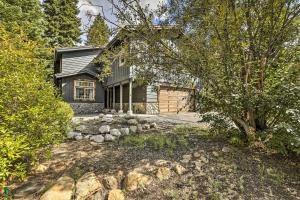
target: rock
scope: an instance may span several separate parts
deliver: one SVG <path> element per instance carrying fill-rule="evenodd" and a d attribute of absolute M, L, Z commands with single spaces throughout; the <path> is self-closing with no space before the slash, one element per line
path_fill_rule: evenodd
<path fill-rule="evenodd" d="M 137 132 L 137 126 L 130 126 L 129 130 L 130 128 L 130 133 L 134 133 L 133 134 Z"/>
<path fill-rule="evenodd" d="M 87 127 L 84 125 L 80 125 L 76 127 L 75 130 L 81 132 L 85 131 Z"/>
<path fill-rule="evenodd" d="M 101 135 L 94 135 L 96 136 L 91 136 L 90 139 L 91 140 L 95 142 L 100 143 L 104 142 L 104 137 Z"/>
<path fill-rule="evenodd" d="M 161 167 L 157 170 L 156 177 L 160 180 L 162 180 L 169 179 L 171 175 L 171 170 L 169 168 L 165 167 Z"/>
<path fill-rule="evenodd" d="M 104 141 L 114 141 L 115 139 L 115 137 L 110 134 L 106 134 L 104 139 L 106 140 Z"/>
<path fill-rule="evenodd" d="M 156 160 L 154 164 L 157 166 L 166 166 L 170 164 L 170 161 L 164 160 Z"/>
<path fill-rule="evenodd" d="M 175 172 L 180 175 L 184 173 L 185 171 L 186 173 L 186 169 L 182 166 L 180 164 L 176 164 L 175 167 Z"/>
<path fill-rule="evenodd" d="M 107 191 L 101 190 L 98 191 L 91 196 L 89 198 L 88 196 L 88 200 L 106 200 L 107 193 L 105 192 Z"/>
<path fill-rule="evenodd" d="M 98 116 L 100 117 L 98 118 L 103 118 L 104 116 L 103 112 L 102 114 L 101 112 Z"/>
<path fill-rule="evenodd" d="M 113 118 L 113 115 L 111 114 L 106 114 L 105 117 L 108 118 Z"/>
<path fill-rule="evenodd" d="M 111 111 L 112 114 L 115 114 L 116 112 L 115 108 L 114 110 L 113 108 Z"/>
<path fill-rule="evenodd" d="M 91 135 L 86 135 L 85 134 L 84 139 L 90 139 Z"/>
<path fill-rule="evenodd" d="M 66 176 L 62 176 L 64 177 L 59 178 L 55 184 L 41 196 L 40 200 L 70 200 L 72 197 L 74 185 L 74 180 L 70 177 Z"/>
<path fill-rule="evenodd" d="M 190 162 L 192 158 L 192 155 L 184 155 L 182 160 L 181 161 L 182 163 L 186 163 L 186 164 Z"/>
<path fill-rule="evenodd" d="M 201 171 L 202 171 L 202 169 L 203 163 L 199 160 L 194 162 L 195 168 L 196 170 Z"/>
<path fill-rule="evenodd" d="M 207 164 L 209 161 L 206 157 L 202 156 L 201 155 L 200 159 L 202 162 Z"/>
<path fill-rule="evenodd" d="M 149 124 L 146 124 L 142 125 L 142 128 L 145 130 L 149 130 L 150 129 L 150 125 Z"/>
<path fill-rule="evenodd" d="M 129 135 L 130 131 L 129 128 L 121 128 L 120 131 L 122 135 Z"/>
<path fill-rule="evenodd" d="M 196 158 L 198 158 L 202 155 L 198 152 L 196 152 L 192 155 Z"/>
<path fill-rule="evenodd" d="M 104 188 L 100 181 L 98 179 L 96 175 L 92 172 L 89 172 L 85 174 L 77 181 L 76 187 L 75 198 L 77 200 L 84 200 L 88 197 L 90 196 L 97 191 L 102 190 L 104 190 Z"/>
<path fill-rule="evenodd" d="M 82 140 L 83 138 L 83 136 L 81 135 L 79 135 L 74 138 L 77 140 Z"/>
<path fill-rule="evenodd" d="M 111 190 L 108 195 L 108 200 L 125 200 L 125 197 L 122 191 L 118 189 L 113 189 L 115 190 Z"/>
<path fill-rule="evenodd" d="M 138 123 L 139 122 L 135 119 L 129 119 L 127 122 L 127 124 L 132 125 L 137 125 Z"/>
<path fill-rule="evenodd" d="M 29 181 L 25 183 L 24 183 L 19 187 L 14 190 L 14 199 L 25 200 L 31 200 L 35 199 L 36 195 L 34 194 L 40 194 L 45 189 L 45 185 L 43 183 L 35 181 Z"/>
<path fill-rule="evenodd" d="M 118 187 L 118 180 L 113 176 L 108 176 L 104 178 L 103 181 L 104 186 L 109 190 L 117 189 Z"/>
<path fill-rule="evenodd" d="M 74 132 L 72 131 L 67 134 L 67 138 L 72 139 L 76 137 L 77 136 L 81 136 L 81 133 L 79 132 Z"/>
<path fill-rule="evenodd" d="M 222 150 L 222 152 L 227 153 L 231 151 L 232 150 L 228 147 L 223 147 Z"/>
<path fill-rule="evenodd" d="M 119 137 L 121 136 L 121 132 L 117 129 L 111 129 L 110 132 L 110 134 L 114 136 Z"/>
<path fill-rule="evenodd" d="M 108 122 L 109 123 L 113 121 L 113 115 L 111 114 L 106 114 L 102 119 L 101 121 L 104 122 Z"/>
<path fill-rule="evenodd" d="M 143 130 L 142 126 L 143 125 L 139 124 L 137 126 L 137 132 L 141 133 Z"/>
<path fill-rule="evenodd" d="M 102 134 L 111 132 L 110 131 L 110 126 L 108 125 L 104 125 L 100 127 L 99 130 L 99 132 Z"/>
<path fill-rule="evenodd" d="M 131 191 L 138 189 L 139 187 L 143 187 L 150 184 L 152 182 L 152 178 L 150 176 L 146 175 L 136 172 L 132 171 L 134 172 L 131 172 L 125 177 L 124 184 L 126 190 Z"/>
<path fill-rule="evenodd" d="M 157 129 L 158 127 L 158 125 L 154 122 L 150 124 L 150 128 L 152 128 Z"/>
<path fill-rule="evenodd" d="M 219 153 L 215 151 L 212 152 L 213 156 L 218 157 L 219 157 Z"/>
<path fill-rule="evenodd" d="M 49 167 L 46 166 L 42 164 L 40 164 L 38 165 L 34 168 L 34 171 L 37 173 L 43 173 L 47 170 L 48 170 Z"/>

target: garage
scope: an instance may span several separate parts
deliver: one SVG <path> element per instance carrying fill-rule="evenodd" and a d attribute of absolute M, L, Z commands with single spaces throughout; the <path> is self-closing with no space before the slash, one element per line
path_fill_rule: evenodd
<path fill-rule="evenodd" d="M 192 89 L 182 89 L 171 87 L 160 87 L 159 94 L 159 107 L 160 113 L 179 112 L 184 112 L 193 111 L 194 109 L 194 99 L 193 101 L 194 90 Z"/>

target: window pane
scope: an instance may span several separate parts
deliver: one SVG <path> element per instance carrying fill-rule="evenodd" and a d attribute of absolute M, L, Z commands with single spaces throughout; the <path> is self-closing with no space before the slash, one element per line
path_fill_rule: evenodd
<path fill-rule="evenodd" d="M 82 88 L 76 88 L 76 98 L 81 99 L 85 98 L 84 97 L 84 89 Z"/>
<path fill-rule="evenodd" d="M 85 93 L 86 99 L 88 99 L 92 100 L 93 98 L 93 89 L 85 89 Z"/>

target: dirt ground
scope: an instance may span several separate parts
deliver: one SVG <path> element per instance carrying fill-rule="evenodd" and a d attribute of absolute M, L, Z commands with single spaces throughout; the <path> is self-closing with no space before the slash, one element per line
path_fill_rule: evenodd
<path fill-rule="evenodd" d="M 120 170 L 126 173 L 137 167 L 147 163 L 152 164 L 161 159 L 171 161 L 171 163 L 179 163 L 187 169 L 186 174 L 180 175 L 173 172 L 170 179 L 162 181 L 156 180 L 146 187 L 132 192 L 125 192 L 126 199 L 132 200 L 187 199 L 283 199 L 300 199 L 300 160 L 297 158 L 290 158 L 279 155 L 260 152 L 255 151 L 247 147 L 235 147 L 227 143 L 225 137 L 206 137 L 191 134 L 185 136 L 188 142 L 188 148 L 181 148 L 179 145 L 175 150 L 171 152 L 167 149 L 155 149 L 150 147 L 138 148 L 134 146 L 124 145 L 121 140 L 116 142 L 93 145 L 88 141 L 68 141 L 57 146 L 53 147 L 51 159 L 42 163 L 28 178 L 25 182 L 16 184 L 17 188 L 14 192 L 15 196 L 14 199 L 36 199 L 54 182 L 63 175 L 67 174 L 76 179 L 86 172 L 92 171 L 101 178 L 105 175 L 116 175 Z M 199 170 L 195 165 L 200 156 L 206 158 L 206 163 Z M 182 159 L 183 155 L 192 155 L 192 160 L 188 163 L 182 163 Z M 161 134 L 161 132 L 152 132 L 147 134 Z M 165 131 L 172 132 L 169 126 Z"/>

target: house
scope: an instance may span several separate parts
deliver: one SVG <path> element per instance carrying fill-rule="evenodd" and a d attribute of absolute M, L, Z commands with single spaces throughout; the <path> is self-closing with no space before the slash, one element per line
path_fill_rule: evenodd
<path fill-rule="evenodd" d="M 187 87 L 173 87 L 171 83 L 161 81 L 151 85 L 139 85 L 136 81 L 136 77 L 133 66 L 124 65 L 125 60 L 121 58 L 115 59 L 112 63 L 111 68 L 112 72 L 110 77 L 103 81 L 99 81 L 97 76 L 101 71 L 101 66 L 92 61 L 103 52 L 105 48 L 87 47 L 82 47 L 60 48 L 56 49 L 54 66 L 55 76 L 55 83 L 60 90 L 63 99 L 70 104 L 76 114 L 83 114 L 99 112 L 104 109 L 112 109 L 121 113 L 125 112 L 130 114 L 135 113 L 141 113 L 154 114 L 172 112 L 183 112 L 195 110 L 195 104 L 193 96 L 195 95 L 195 88 Z M 107 45 L 110 46 L 118 45 L 120 41 L 117 36 Z"/>

